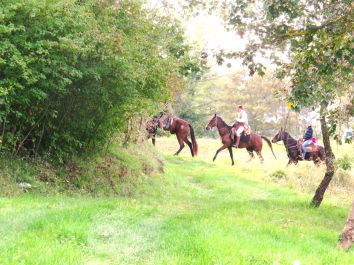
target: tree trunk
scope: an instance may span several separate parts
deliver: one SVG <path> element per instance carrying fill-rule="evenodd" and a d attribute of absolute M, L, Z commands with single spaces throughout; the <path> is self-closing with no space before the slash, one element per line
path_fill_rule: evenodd
<path fill-rule="evenodd" d="M 354 200 L 353 200 L 351 208 L 349 212 L 348 218 L 345 224 L 341 237 L 339 244 L 340 247 L 346 250 L 348 250 L 351 246 L 354 241 Z"/>
<path fill-rule="evenodd" d="M 325 120 L 326 114 L 326 109 L 328 105 L 328 103 L 326 103 L 321 105 L 320 112 L 320 120 L 322 133 L 325 152 L 326 171 L 325 175 L 323 179 L 318 187 L 312 200 L 311 205 L 315 207 L 319 207 L 323 199 L 324 195 L 325 192 L 329 185 L 329 184 L 332 179 L 335 172 L 335 167 L 334 163 L 335 161 L 335 157 L 333 153 L 331 148 L 329 135 L 327 125 L 326 118 Z"/>

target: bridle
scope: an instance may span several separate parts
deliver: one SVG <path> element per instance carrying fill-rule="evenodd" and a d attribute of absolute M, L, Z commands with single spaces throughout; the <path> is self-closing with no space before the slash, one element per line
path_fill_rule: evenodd
<path fill-rule="evenodd" d="M 217 126 L 218 122 L 218 119 L 217 121 L 218 117 L 219 116 L 214 116 L 210 122 L 209 122 L 206 127 L 209 131 L 210 130 L 215 127 L 217 128 L 218 124 Z M 216 124 L 210 125 L 211 121 L 213 121 L 215 119 L 214 123 Z"/>

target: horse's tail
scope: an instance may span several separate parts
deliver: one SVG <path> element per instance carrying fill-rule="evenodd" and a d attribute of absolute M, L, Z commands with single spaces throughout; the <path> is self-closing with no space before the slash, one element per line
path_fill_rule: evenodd
<path fill-rule="evenodd" d="M 266 137 L 265 136 L 261 136 L 261 138 L 265 140 L 268 144 L 271 150 L 273 155 L 275 158 L 276 159 L 277 159 L 273 151 L 272 145 L 270 140 Z"/>
<path fill-rule="evenodd" d="M 193 127 L 189 124 L 191 137 L 192 141 L 192 145 L 193 153 L 196 157 L 198 153 L 198 147 L 195 136 Z"/>

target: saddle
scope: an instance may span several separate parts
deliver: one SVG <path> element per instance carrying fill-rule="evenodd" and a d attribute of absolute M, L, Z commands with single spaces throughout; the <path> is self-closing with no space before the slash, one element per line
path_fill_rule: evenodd
<path fill-rule="evenodd" d="M 251 127 L 248 125 L 246 125 L 242 124 L 243 128 L 244 126 L 244 131 L 242 132 L 240 137 L 240 141 L 245 143 L 248 142 L 249 142 L 251 133 Z M 236 133 L 237 128 L 238 130 L 238 126 L 236 126 L 236 123 L 231 126 L 232 127 L 230 131 L 230 136 L 233 140 L 235 144 L 237 138 Z M 235 130 L 235 134 L 233 135 L 232 129 L 233 130 Z M 234 139 L 233 137 L 234 135 Z"/>

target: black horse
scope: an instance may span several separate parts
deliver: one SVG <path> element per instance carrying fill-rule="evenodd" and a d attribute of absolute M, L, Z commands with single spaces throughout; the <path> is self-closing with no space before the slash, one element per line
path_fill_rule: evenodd
<path fill-rule="evenodd" d="M 292 137 L 289 133 L 285 131 L 284 131 L 282 127 L 273 138 L 272 141 L 274 143 L 281 141 L 283 141 L 284 144 L 286 149 L 289 160 L 287 165 L 290 165 L 292 163 L 297 164 L 299 160 L 300 161 L 301 161 L 300 156 L 301 152 L 299 149 L 298 141 Z M 314 148 L 314 146 L 312 143 L 313 147 L 312 145 L 314 151 L 310 152 L 306 152 L 306 157 L 305 155 L 304 160 L 311 161 L 313 161 L 315 165 L 318 165 L 320 162 L 325 160 L 325 151 L 324 147 L 320 146 L 317 147 L 319 148 Z"/>

